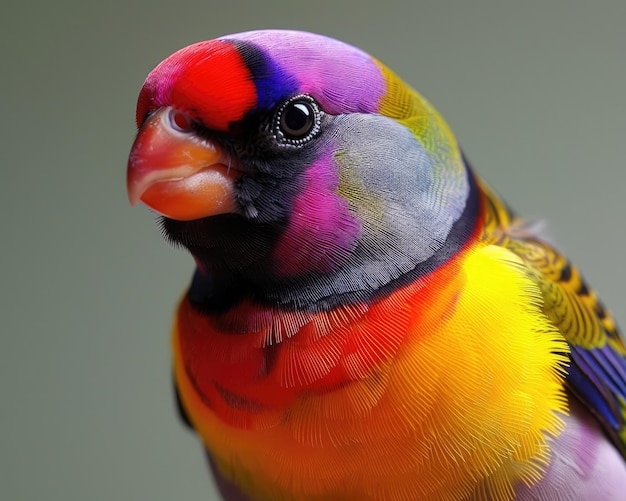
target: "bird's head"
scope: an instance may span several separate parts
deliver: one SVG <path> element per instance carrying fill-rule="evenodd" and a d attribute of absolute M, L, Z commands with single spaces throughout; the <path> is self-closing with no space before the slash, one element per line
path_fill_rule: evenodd
<path fill-rule="evenodd" d="M 257 300 L 290 304 L 321 304 L 343 295 L 367 296 L 431 259 L 445 247 L 454 226 L 461 221 L 471 192 L 469 177 L 452 133 L 437 112 L 419 95 L 373 57 L 349 45 L 317 34 L 277 30 L 242 33 L 191 45 L 169 56 L 149 74 L 140 93 L 137 108 L 138 134 L 129 156 L 127 183 L 131 204 L 140 201 L 164 217 L 161 224 L 168 239 L 189 249 L 198 263 L 199 301 L 229 303 L 247 295 Z"/>

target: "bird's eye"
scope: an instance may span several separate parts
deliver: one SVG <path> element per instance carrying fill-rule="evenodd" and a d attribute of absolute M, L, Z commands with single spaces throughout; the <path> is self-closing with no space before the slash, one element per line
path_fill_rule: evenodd
<path fill-rule="evenodd" d="M 289 104 L 283 111 L 280 124 L 282 132 L 290 138 L 300 139 L 308 134 L 314 126 L 314 112 L 309 103 L 296 101 Z"/>
<path fill-rule="evenodd" d="M 280 140 L 287 143 L 294 144 L 302 144 L 312 138 L 319 131 L 320 123 L 320 109 L 314 99 L 307 95 L 300 95 L 292 98 L 282 105 L 278 113 L 276 127 L 276 134 Z"/>

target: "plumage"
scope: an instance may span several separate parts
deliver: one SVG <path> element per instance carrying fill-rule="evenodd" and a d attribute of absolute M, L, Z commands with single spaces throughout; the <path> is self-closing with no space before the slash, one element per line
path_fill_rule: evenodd
<path fill-rule="evenodd" d="M 137 106 L 138 135 L 129 158 L 128 186 L 131 202 L 141 201 L 162 215 L 161 226 L 166 239 L 191 251 L 197 266 L 190 288 L 179 303 L 172 339 L 175 382 L 183 414 L 202 439 L 225 499 L 280 500 L 491 500 L 606 499 L 626 489 L 626 347 L 614 321 L 572 263 L 512 211 L 471 168 L 446 123 L 432 106 L 380 62 L 352 46 L 316 34 L 270 30 L 242 33 L 192 45 L 165 59 L 146 79 Z"/>

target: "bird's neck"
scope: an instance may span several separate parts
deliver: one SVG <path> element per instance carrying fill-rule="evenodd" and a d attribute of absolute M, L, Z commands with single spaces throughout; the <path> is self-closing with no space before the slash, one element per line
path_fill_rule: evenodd
<path fill-rule="evenodd" d="M 248 302 L 273 311 L 279 310 L 316 312 L 329 311 L 339 306 L 372 302 L 424 277 L 448 262 L 466 246 L 480 237 L 486 202 L 484 192 L 479 188 L 472 172 L 468 170 L 470 188 L 464 211 L 452 227 L 445 241 L 427 260 L 411 265 L 406 272 L 399 273 L 392 256 L 385 260 L 384 254 L 374 254 L 368 245 L 361 243 L 353 250 L 348 261 L 341 267 L 325 272 L 306 270 L 302 273 L 286 276 L 276 272 L 276 254 L 271 240 L 267 239 L 263 245 L 249 246 L 250 238 L 244 238 L 244 230 L 237 236 L 242 248 L 230 249 L 223 245 L 215 245 L 209 254 L 195 256 L 198 266 L 189 291 L 189 300 L 198 310 L 209 312 L 222 312 L 237 308 L 241 303 Z M 311 244 L 302 236 L 301 247 L 305 249 Z M 300 260 L 306 263 L 306 256 L 299 256 Z M 234 260 L 232 253 L 241 253 Z M 403 242 L 404 246 L 410 246 L 412 242 Z M 255 241 L 261 242 L 260 232 Z"/>

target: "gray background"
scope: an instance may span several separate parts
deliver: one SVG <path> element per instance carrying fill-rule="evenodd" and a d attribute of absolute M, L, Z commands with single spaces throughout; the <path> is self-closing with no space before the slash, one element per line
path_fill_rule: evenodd
<path fill-rule="evenodd" d="M 125 191 L 125 165 L 133 136 L 135 99 L 145 76 L 164 56 L 189 43 L 247 29 L 274 27 L 307 29 L 341 38 L 374 54 L 423 93 L 447 118 L 476 169 L 522 214 L 548 219 L 550 234 L 585 273 L 610 307 L 625 319 L 624 214 L 626 103 L 626 2 L 399 2 L 380 0 L 367 2 L 203 1 L 84 2 L 83 1 L 4 3 L 0 17 L 2 68 L 0 77 L 2 178 L 0 184 L 2 330 L 0 350 L 0 500 L 133 500 L 212 499 L 212 487 L 198 441 L 179 425 L 172 403 L 168 338 L 172 310 L 192 271 L 192 259 L 163 242 L 148 210 L 128 207 Z"/>

